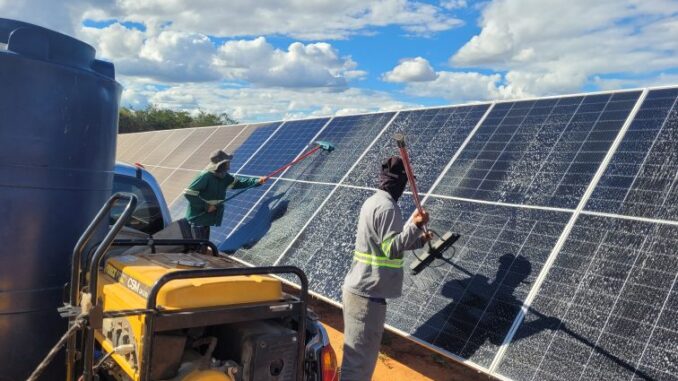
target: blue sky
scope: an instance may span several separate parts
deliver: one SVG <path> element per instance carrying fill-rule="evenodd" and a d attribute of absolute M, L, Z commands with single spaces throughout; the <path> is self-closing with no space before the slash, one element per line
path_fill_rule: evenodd
<path fill-rule="evenodd" d="M 95 46 L 99 57 L 113 62 L 124 89 L 122 104 L 140 109 L 150 104 L 181 110 L 225 112 L 242 121 L 269 120 L 471 102 L 678 83 L 678 0 L 490 0 L 478 2 L 469 0 L 412 1 L 404 0 L 265 0 L 173 0 L 70 0 L 62 2 L 31 0 L 12 3 L 0 0 L 2 16 L 39 24 L 75 36 Z"/>

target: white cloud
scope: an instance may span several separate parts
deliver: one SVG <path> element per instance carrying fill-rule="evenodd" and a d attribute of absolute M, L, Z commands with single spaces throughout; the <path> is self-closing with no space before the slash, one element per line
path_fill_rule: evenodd
<path fill-rule="evenodd" d="M 252 40 L 231 40 L 217 47 L 204 34 L 181 32 L 162 28 L 144 31 L 128 28 L 117 22 L 105 28 L 83 28 L 80 37 L 97 47 L 100 57 L 112 60 L 121 74 L 171 83 L 231 80 L 245 81 L 257 86 L 268 87 L 322 87 L 345 88 L 350 80 L 360 78 L 366 73 L 357 69 L 357 63 L 349 57 L 342 57 L 338 51 L 328 43 L 303 44 L 299 42 L 292 43 L 286 51 L 274 48 L 263 36 Z"/>
<path fill-rule="evenodd" d="M 444 0 L 440 2 L 440 3 L 443 8 L 450 10 L 456 9 L 465 8 L 469 5 L 468 4 L 466 0 Z"/>
<path fill-rule="evenodd" d="M 443 8 L 419 1 L 393 0 L 343 0 L 321 1 L 295 0 L 284 1 L 270 0 L 253 1 L 249 0 L 230 0 L 227 4 L 220 0 L 117 0 L 117 10 L 110 10 L 107 16 L 156 25 L 171 21 L 172 27 L 178 30 L 189 30 L 216 36 L 250 36 L 279 34 L 304 39 L 325 39 L 346 38 L 355 34 L 369 32 L 372 28 L 393 25 L 400 26 L 409 33 L 426 35 L 456 27 L 464 24 Z"/>
<path fill-rule="evenodd" d="M 304 87 L 345 87 L 350 79 L 359 78 L 366 73 L 356 70 L 357 64 L 349 57 L 340 57 L 339 52 L 327 43 L 304 44 L 297 42 L 291 44 L 286 52 L 275 48 L 264 39 L 260 37 L 254 40 L 244 40 L 230 41 L 221 46 L 216 61 L 217 65 L 228 78 L 246 80 L 257 86 Z"/>
<path fill-rule="evenodd" d="M 101 14 L 107 14 L 113 11 L 114 7 L 113 3 L 108 0 L 73 0 L 65 1 L 43 0 L 24 0 L 20 1 L 8 0 L 0 0 L 0 13 L 3 18 L 13 19 L 31 23 L 61 32 L 66 34 L 73 35 L 80 29 L 83 14 L 90 12 L 98 8 Z"/>
<path fill-rule="evenodd" d="M 181 84 L 167 88 L 160 88 L 134 81 L 130 82 L 123 80 L 126 89 L 123 99 L 124 105 L 133 100 L 142 105 L 144 99 L 149 103 L 177 110 L 194 110 L 199 108 L 206 111 L 217 113 L 226 112 L 237 119 L 244 121 L 293 119 L 307 116 L 340 115 L 363 112 L 390 110 L 416 106 L 395 100 L 387 93 L 350 88 L 344 91 L 330 91 L 322 89 L 290 89 L 242 88 L 229 88 L 213 83 Z"/>
<path fill-rule="evenodd" d="M 416 82 L 431 81 L 435 80 L 437 76 L 433 69 L 427 60 L 421 57 L 417 57 L 412 59 L 404 59 L 393 69 L 383 75 L 383 80 L 390 82 Z"/>
<path fill-rule="evenodd" d="M 117 22 L 105 28 L 81 28 L 80 37 L 95 46 L 100 57 L 114 62 L 118 73 L 129 76 L 135 76 L 167 82 L 196 82 L 220 80 L 220 75 L 212 64 L 212 60 L 216 52 L 216 48 L 206 36 L 196 33 L 180 32 L 169 30 L 162 30 L 155 34 L 125 27 Z"/>
<path fill-rule="evenodd" d="M 486 75 L 475 72 L 458 72 L 442 71 L 437 73 L 436 80 L 425 82 L 411 82 L 406 84 L 405 93 L 418 97 L 443 98 L 453 103 L 458 103 L 472 101 L 503 99 L 525 97 L 531 95 L 509 86 L 503 85 L 502 76 L 499 74 L 494 74 Z"/>
<path fill-rule="evenodd" d="M 450 63 L 458 67 L 486 68 L 497 71 L 505 71 L 504 81 L 507 88 L 513 88 L 512 93 L 528 93 L 536 95 L 554 94 L 580 90 L 585 84 L 593 83 L 594 76 L 604 74 L 613 75 L 621 73 L 633 76 L 678 67 L 678 5 L 675 0 L 604 0 L 593 2 L 586 0 L 573 0 L 565 2 L 546 2 L 539 0 L 495 0 L 483 8 L 480 22 L 481 32 L 469 41 L 451 57 Z"/>

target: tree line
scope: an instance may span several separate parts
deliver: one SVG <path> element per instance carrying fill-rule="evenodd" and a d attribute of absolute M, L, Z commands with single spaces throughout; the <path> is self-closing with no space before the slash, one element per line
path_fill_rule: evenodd
<path fill-rule="evenodd" d="M 217 114 L 200 111 L 196 114 L 192 115 L 188 112 L 184 111 L 174 111 L 169 109 L 161 108 L 155 105 L 149 105 L 144 109 L 136 110 L 131 108 L 121 107 L 119 114 L 119 133 L 125 133 L 195 127 L 235 124 L 239 122 L 226 113 Z"/>

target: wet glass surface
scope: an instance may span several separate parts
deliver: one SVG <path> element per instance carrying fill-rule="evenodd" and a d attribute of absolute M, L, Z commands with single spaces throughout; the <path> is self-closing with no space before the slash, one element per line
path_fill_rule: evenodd
<path fill-rule="evenodd" d="M 499 367 L 499 373 L 517 380 L 570 380 L 574 379 L 599 380 L 678 380 L 678 355 L 675 348 L 678 337 L 678 291 L 675 286 L 678 269 L 678 262 L 675 257 L 678 244 L 678 227 L 674 226 L 586 215 L 581 215 L 552 267 Z"/>
<path fill-rule="evenodd" d="M 249 160 L 240 170 L 240 173 L 255 176 L 263 176 L 268 174 L 293 160 L 296 156 L 300 154 L 316 134 L 327 122 L 328 118 L 289 121 L 279 128 L 275 134 L 264 144 L 254 157 Z"/>
<path fill-rule="evenodd" d="M 587 204 L 586 209 L 605 212 L 644 217 L 678 220 L 678 106 L 675 102 L 678 98 L 678 89 L 668 89 L 650 91 Z"/>
<path fill-rule="evenodd" d="M 231 162 L 230 173 L 237 173 L 244 164 L 252 155 L 266 140 L 274 132 L 281 122 L 274 122 L 272 123 L 268 123 L 256 125 L 250 125 L 247 129 L 254 129 L 245 141 L 233 152 L 228 152 L 234 156 Z"/>
<path fill-rule="evenodd" d="M 330 185 L 300 183 L 280 180 L 272 187 L 242 224 L 233 233 L 229 238 L 221 243 L 219 249 L 251 264 L 261 266 L 273 264 L 297 235 L 306 222 L 310 218 L 334 187 Z"/>
<path fill-rule="evenodd" d="M 413 276 L 406 272 L 403 297 L 389 301 L 387 323 L 433 345 L 483 366 L 488 367 L 507 333 L 521 305 L 570 216 L 566 213 L 487 205 L 432 198 L 426 206 L 432 217 L 430 228 L 442 235 L 449 230 L 461 234 L 461 238 L 444 254 L 445 260 L 437 260 L 420 274 Z M 406 269 L 414 259 L 414 255 L 406 255 Z"/>
<path fill-rule="evenodd" d="M 360 209 L 364 201 L 375 191 L 340 187 L 334 194 L 292 246 L 282 259 L 280 264 L 297 266 L 304 270 L 309 280 L 311 290 L 336 301 L 341 303 L 341 288 L 344 278 L 350 267 L 352 261 L 356 231 Z M 410 215 L 414 208 L 410 198 L 404 195 L 399 202 L 404 217 Z"/>
<path fill-rule="evenodd" d="M 506 103 L 496 104 L 488 117 L 447 173 L 433 193 L 458 197 L 523 204 L 569 208 L 576 206 L 610 146 L 634 105 L 640 92 L 633 92 Z"/>
<path fill-rule="evenodd" d="M 328 152 L 321 150 L 289 170 L 284 176 L 288 178 L 309 181 L 337 183 L 346 173 L 388 122 L 392 119 L 395 113 L 385 113 L 335 117 L 319 136 L 318 140 L 331 143 L 334 147 L 334 151 Z"/>
<path fill-rule="evenodd" d="M 489 104 L 482 105 L 441 108 L 410 111 L 402 111 L 370 149 L 345 181 L 349 184 L 376 188 L 378 184 L 378 172 L 382 161 L 386 158 L 392 156 L 400 156 L 394 137 L 396 133 L 404 133 L 414 172 L 417 177 L 417 185 L 420 192 L 427 192 L 433 183 L 458 149 L 485 113 Z"/>

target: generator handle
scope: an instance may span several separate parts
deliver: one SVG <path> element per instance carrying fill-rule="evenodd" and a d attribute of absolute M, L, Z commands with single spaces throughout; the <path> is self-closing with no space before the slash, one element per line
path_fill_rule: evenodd
<path fill-rule="evenodd" d="M 204 245 L 210 248 L 214 256 L 218 256 L 218 249 L 214 243 L 208 240 L 202 239 L 159 239 L 149 238 L 147 239 L 120 239 L 113 241 L 112 246 L 121 246 L 125 247 L 144 246 L 195 246 Z"/>
<path fill-rule="evenodd" d="M 73 308 L 79 304 L 80 281 L 82 254 L 85 248 L 110 212 L 115 204 L 121 200 L 127 200 L 125 207 L 119 218 L 107 233 L 104 239 L 97 247 L 94 257 L 99 256 L 109 248 L 116 235 L 129 220 L 136 207 L 137 199 L 134 194 L 118 192 L 109 198 L 91 222 L 76 244 L 73 253 L 69 303 Z M 87 327 L 83 335 L 85 346 L 83 362 L 83 380 L 88 381 L 92 380 L 91 368 L 93 360 L 93 345 L 94 339 L 92 329 Z M 75 360 L 76 339 L 74 335 L 67 341 L 67 381 L 73 381 L 75 377 Z M 97 270 L 90 277 L 96 286 Z M 96 304 L 96 287 L 91 291 L 95 296 L 92 303 Z"/>
<path fill-rule="evenodd" d="M 152 310 L 157 309 L 157 297 L 160 290 L 167 283 L 175 280 L 186 279 L 206 278 L 226 276 L 255 275 L 286 274 L 294 274 L 300 279 L 301 289 L 299 299 L 301 303 L 299 314 L 299 319 L 297 335 L 298 352 L 297 375 L 297 381 L 302 381 L 304 373 L 305 355 L 306 310 L 308 290 L 308 280 L 304 272 L 296 266 L 277 266 L 275 267 L 249 267 L 243 268 L 209 269 L 190 270 L 171 272 L 164 275 L 154 284 L 149 293 L 147 301 L 147 309 Z M 153 327 L 153 316 L 147 316 L 146 337 L 148 338 L 152 337 Z M 150 374 L 150 361 L 142 362 L 141 379 Z M 152 358 L 152 347 L 150 344 L 145 354 L 147 359 Z"/>
<path fill-rule="evenodd" d="M 100 227 L 101 223 L 109 214 L 113 207 L 118 201 L 126 199 L 127 203 L 123 212 L 115 225 L 120 225 L 118 231 L 119 231 L 129 218 L 136 207 L 137 199 L 135 195 L 128 193 L 124 193 L 118 192 L 109 198 L 96 215 L 79 239 L 74 248 L 72 255 L 72 269 L 70 287 L 70 294 L 69 301 L 70 305 L 75 306 L 79 303 L 78 296 L 79 296 L 81 263 L 83 251 L 94 235 Z"/>

